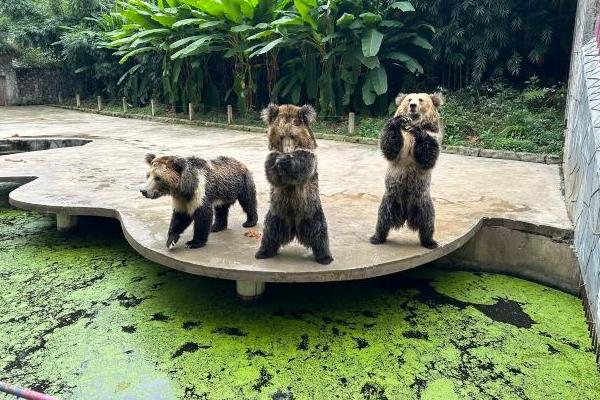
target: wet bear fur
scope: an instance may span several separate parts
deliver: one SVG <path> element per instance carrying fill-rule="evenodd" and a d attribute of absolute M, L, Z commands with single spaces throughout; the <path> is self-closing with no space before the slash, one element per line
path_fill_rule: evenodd
<path fill-rule="evenodd" d="M 173 156 L 157 157 L 153 154 L 147 154 L 145 159 L 151 168 L 148 172 L 146 185 L 141 191 L 145 197 L 153 199 L 166 195 L 172 196 L 173 211 L 166 246 L 170 247 L 175 245 L 184 231 L 194 221 L 193 239 L 185 244 L 188 248 L 202 248 L 206 243 L 210 232 L 218 232 L 227 228 L 229 208 L 238 200 L 247 217 L 243 227 L 251 227 L 256 225 L 258 219 L 256 193 L 254 182 L 251 173 L 244 164 L 232 158 L 220 157 L 210 161 L 195 157 L 184 158 Z"/>
<path fill-rule="evenodd" d="M 430 192 L 431 174 L 439 155 L 441 139 L 438 108 L 444 103 L 440 94 L 410 94 L 408 95 L 399 95 L 396 100 L 398 107 L 394 117 L 387 122 L 380 137 L 380 148 L 384 156 L 388 161 L 388 167 L 385 179 L 385 192 L 379 208 L 375 234 L 370 239 L 371 244 L 380 244 L 385 242 L 392 228 L 399 229 L 406 223 L 410 229 L 418 231 L 421 246 L 431 249 L 438 247 L 438 243 L 433 239 L 434 233 L 435 211 Z"/>
<path fill-rule="evenodd" d="M 277 105 L 272 104 L 262 111 L 262 118 L 268 125 L 269 153 L 265 162 L 266 177 L 271 186 L 270 197 L 270 208 L 265 218 L 263 235 L 260 247 L 256 254 L 256 258 L 263 259 L 275 256 L 281 248 L 296 238 L 301 244 L 312 249 L 316 262 L 327 265 L 333 261 L 329 246 L 328 230 L 319 195 L 317 164 L 317 158 L 313 150 L 318 146 L 310 127 L 316 118 L 315 110 L 311 106 Z"/>

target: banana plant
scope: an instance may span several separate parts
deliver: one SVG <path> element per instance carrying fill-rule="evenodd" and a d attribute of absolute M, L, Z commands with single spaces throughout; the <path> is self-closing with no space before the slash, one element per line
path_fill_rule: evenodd
<path fill-rule="evenodd" d="M 274 96 L 297 102 L 303 94 L 306 99 L 318 101 L 321 112 L 327 114 L 339 114 L 350 105 L 371 106 L 378 96 L 386 95 L 388 88 L 387 69 L 399 66 L 414 74 L 423 73 L 423 68 L 417 59 L 411 55 L 416 48 L 431 49 L 429 42 L 421 32 L 434 29 L 422 24 L 414 28 L 402 22 L 403 14 L 413 12 L 414 8 L 409 1 L 384 2 L 373 8 L 376 12 L 365 12 L 365 4 L 358 0 L 332 0 L 327 2 L 315 0 L 294 0 L 294 9 L 280 12 L 280 17 L 264 29 L 247 38 L 258 43 L 250 48 L 252 57 L 279 50 L 286 60 L 283 64 L 284 73 L 273 89 Z"/>

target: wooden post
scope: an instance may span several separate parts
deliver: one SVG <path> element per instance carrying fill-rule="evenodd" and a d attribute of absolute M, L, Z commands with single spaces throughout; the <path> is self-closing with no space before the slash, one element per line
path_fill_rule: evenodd
<path fill-rule="evenodd" d="M 233 122 L 233 109 L 232 105 L 228 105 L 227 108 L 227 122 L 228 124 L 232 124 Z"/>
<path fill-rule="evenodd" d="M 62 100 L 62 94 L 60 91 L 58 94 L 58 104 L 61 105 L 62 105 L 63 101 Z"/>
<path fill-rule="evenodd" d="M 126 113 L 127 111 L 127 101 L 126 97 L 123 97 L 122 100 L 123 112 Z"/>
<path fill-rule="evenodd" d="M 151 115 L 154 116 L 155 116 L 155 104 L 154 99 L 152 99 L 150 100 L 151 110 Z"/>
<path fill-rule="evenodd" d="M 76 96 L 76 107 L 79 108 L 80 108 L 81 104 L 80 99 L 80 94 L 77 93 Z"/>
<path fill-rule="evenodd" d="M 98 110 L 99 111 L 101 111 L 102 107 L 102 98 L 101 96 L 97 96 Z"/>
<path fill-rule="evenodd" d="M 193 118 L 193 103 L 189 103 L 188 106 L 188 110 L 189 118 L 190 122 Z"/>
<path fill-rule="evenodd" d="M 349 135 L 353 135 L 355 132 L 355 114 L 354 112 L 350 112 L 348 116 L 348 133 Z"/>

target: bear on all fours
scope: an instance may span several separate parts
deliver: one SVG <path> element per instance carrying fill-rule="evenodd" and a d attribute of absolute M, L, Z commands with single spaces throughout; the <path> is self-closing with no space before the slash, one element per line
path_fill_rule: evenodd
<path fill-rule="evenodd" d="M 227 228 L 229 208 L 238 200 L 247 217 L 244 227 L 254 227 L 258 221 L 256 191 L 252 175 L 246 166 L 233 158 L 219 157 L 213 160 L 206 160 L 195 157 L 162 156 L 157 158 L 154 154 L 147 154 L 145 159 L 150 168 L 147 174 L 147 182 L 141 190 L 142 195 L 152 200 L 168 194 L 172 197 L 173 211 L 166 244 L 168 248 L 175 245 L 184 231 L 194 221 L 193 239 L 185 244 L 187 248 L 202 248 L 206 243 L 210 232 L 218 232 Z"/>
<path fill-rule="evenodd" d="M 430 249 L 438 247 L 438 243 L 433 239 L 434 233 L 435 211 L 430 192 L 431 174 L 439 155 L 441 138 L 439 108 L 444 103 L 441 94 L 414 93 L 406 95 L 401 94 L 396 98 L 397 110 L 394 116 L 386 123 L 380 138 L 380 148 L 388 163 L 385 181 L 385 192 L 379 208 L 375 234 L 370 239 L 371 244 L 380 244 L 385 242 L 392 228 L 399 229 L 407 222 L 409 228 L 418 231 L 421 245 Z"/>
<path fill-rule="evenodd" d="M 256 258 L 263 259 L 275 256 L 281 248 L 296 238 L 301 244 L 312 249 L 316 261 L 321 264 L 330 264 L 333 260 L 329 247 L 328 228 L 319 195 L 317 164 L 317 158 L 313 150 L 318 146 L 310 127 L 316 117 L 315 110 L 310 106 L 279 105 L 270 104 L 262 113 L 263 120 L 268 124 L 269 153 L 265 162 L 265 170 L 267 179 L 271 185 L 269 210 L 265 218 L 263 235 L 260 247 L 256 254 Z"/>

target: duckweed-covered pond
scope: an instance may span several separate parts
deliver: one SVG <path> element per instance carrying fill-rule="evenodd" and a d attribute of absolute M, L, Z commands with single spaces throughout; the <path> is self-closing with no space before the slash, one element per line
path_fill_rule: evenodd
<path fill-rule="evenodd" d="M 600 399 L 600 377 L 595 362 L 579 298 L 534 283 L 502 275 L 448 271 L 423 268 L 406 273 L 363 282 L 299 285 L 270 285 L 264 302 L 250 308 L 236 303 L 233 283 L 188 275 L 151 263 L 135 253 L 123 239 L 118 223 L 84 219 L 78 235 L 65 237 L 56 233 L 53 217 L 14 209 L 7 204 L 7 195 L 16 186 L 0 183 L 0 379 L 69 399 L 508 399 Z"/>

